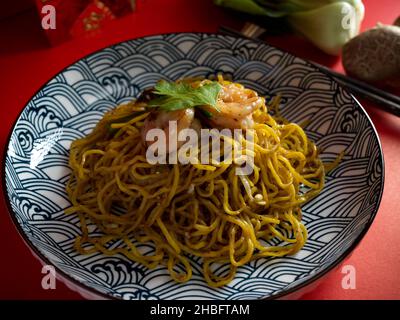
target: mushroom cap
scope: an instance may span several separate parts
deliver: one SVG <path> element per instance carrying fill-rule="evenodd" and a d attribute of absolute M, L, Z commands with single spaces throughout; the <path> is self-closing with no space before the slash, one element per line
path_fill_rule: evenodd
<path fill-rule="evenodd" d="M 364 32 L 349 41 L 343 48 L 343 66 L 347 73 L 362 80 L 369 82 L 380 82 L 396 84 L 400 83 L 400 26 L 380 25 Z"/>

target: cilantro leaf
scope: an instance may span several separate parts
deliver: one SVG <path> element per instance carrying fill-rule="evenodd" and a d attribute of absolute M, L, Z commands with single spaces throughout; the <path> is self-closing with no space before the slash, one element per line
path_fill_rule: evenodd
<path fill-rule="evenodd" d="M 150 107 L 158 107 L 166 111 L 171 111 L 205 105 L 213 106 L 218 112 L 220 111 L 217 105 L 217 97 L 222 87 L 219 83 L 215 82 L 208 83 L 196 88 L 194 88 L 189 84 L 183 82 L 179 83 L 163 81 L 159 81 L 154 88 L 154 94 L 161 96 L 150 101 L 148 105 Z"/>

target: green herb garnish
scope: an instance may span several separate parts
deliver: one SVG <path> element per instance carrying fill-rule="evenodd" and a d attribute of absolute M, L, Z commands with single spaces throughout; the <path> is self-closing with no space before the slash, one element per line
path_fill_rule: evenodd
<path fill-rule="evenodd" d="M 148 107 L 158 107 L 163 110 L 168 111 L 172 111 L 199 106 L 207 105 L 212 107 L 219 112 L 220 111 L 217 105 L 217 98 L 222 86 L 216 82 L 207 83 L 199 87 L 194 88 L 189 84 L 183 82 L 179 83 L 163 81 L 159 81 L 154 88 L 154 94 L 161 96 L 156 98 L 148 102 Z"/>

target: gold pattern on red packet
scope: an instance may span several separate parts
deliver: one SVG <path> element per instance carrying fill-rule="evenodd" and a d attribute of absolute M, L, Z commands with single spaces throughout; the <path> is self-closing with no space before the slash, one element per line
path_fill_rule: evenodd
<path fill-rule="evenodd" d="M 106 24 L 111 21 L 115 19 L 116 17 L 106 5 L 101 1 L 92 1 L 86 8 L 79 16 L 72 27 L 70 32 L 73 37 L 81 35 L 89 31 L 97 30 L 101 28 Z"/>

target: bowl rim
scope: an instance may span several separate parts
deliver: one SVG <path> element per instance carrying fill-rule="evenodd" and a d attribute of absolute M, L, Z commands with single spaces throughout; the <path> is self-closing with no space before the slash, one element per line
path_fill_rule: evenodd
<path fill-rule="evenodd" d="M 385 166 L 383 150 L 379 135 L 370 117 L 367 112 L 355 96 L 347 89 L 336 81 L 331 75 L 326 73 L 316 65 L 311 64 L 308 60 L 297 56 L 285 50 L 266 43 L 262 43 L 255 39 L 233 35 L 228 35 L 212 32 L 171 32 L 167 33 L 157 33 L 128 39 L 107 45 L 77 59 L 63 68 L 48 79 L 23 105 L 12 125 L 10 130 L 6 138 L 6 142 L 2 157 L 2 165 L 3 173 L 1 179 L 3 194 L 3 198 L 9 215 L 15 228 L 25 244 L 36 256 L 36 258 L 47 265 L 52 265 L 56 272 L 56 278 L 59 273 L 58 281 L 68 281 L 94 295 L 105 299 L 118 300 L 122 300 L 122 298 L 114 296 L 108 293 L 102 292 L 80 281 L 61 269 L 50 261 L 31 241 L 23 230 L 12 208 L 7 188 L 6 177 L 6 161 L 12 135 L 20 119 L 22 114 L 26 109 L 30 101 L 50 83 L 55 77 L 83 59 L 86 59 L 108 48 L 111 48 L 123 43 L 141 39 L 145 40 L 159 36 L 188 35 L 203 35 L 237 39 L 242 39 L 262 45 L 268 46 L 289 55 L 300 59 L 313 68 L 326 76 L 340 88 L 349 95 L 368 121 L 369 125 L 372 129 L 379 149 L 379 158 L 382 164 L 380 191 L 375 210 L 371 214 L 369 220 L 350 246 L 332 263 L 326 268 L 313 275 L 304 281 L 294 286 L 274 294 L 261 297 L 254 300 L 267 300 L 282 299 L 311 285 L 316 283 L 345 261 L 361 242 L 373 223 L 379 210 L 384 190 L 385 178 Z"/>

